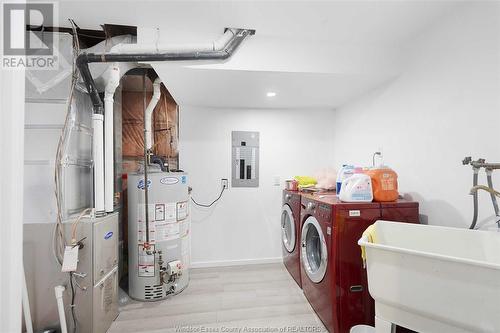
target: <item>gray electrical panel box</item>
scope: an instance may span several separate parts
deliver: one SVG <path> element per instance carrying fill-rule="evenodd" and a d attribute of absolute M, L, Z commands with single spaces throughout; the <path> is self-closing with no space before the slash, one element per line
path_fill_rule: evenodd
<path fill-rule="evenodd" d="M 232 187 L 259 187 L 259 132 L 243 131 L 232 131 Z"/>

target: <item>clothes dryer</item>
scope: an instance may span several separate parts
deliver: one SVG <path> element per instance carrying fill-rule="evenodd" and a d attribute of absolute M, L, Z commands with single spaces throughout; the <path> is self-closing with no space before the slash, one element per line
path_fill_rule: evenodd
<path fill-rule="evenodd" d="M 296 191 L 284 190 L 283 193 L 283 200 L 281 218 L 282 251 L 283 255 L 283 261 L 286 268 L 298 285 L 301 286 L 300 265 L 300 251 L 299 247 L 300 237 L 300 220 L 301 198 L 300 193 Z"/>

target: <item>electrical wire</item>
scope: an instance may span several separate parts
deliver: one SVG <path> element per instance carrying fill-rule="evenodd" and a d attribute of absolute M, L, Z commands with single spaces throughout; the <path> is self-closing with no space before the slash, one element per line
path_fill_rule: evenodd
<path fill-rule="evenodd" d="M 80 47 L 74 21 L 69 20 L 72 26 L 74 34 L 73 37 L 73 53 L 72 74 L 69 94 L 66 109 L 66 114 L 63 127 L 58 142 L 56 152 L 54 174 L 54 191 L 56 202 L 57 213 L 56 217 L 55 238 L 53 244 L 53 253 L 57 262 L 62 266 L 62 256 L 66 242 L 64 235 L 64 228 L 62 222 L 63 219 L 61 199 L 61 167 L 63 154 L 63 150 L 66 145 L 66 141 L 68 137 L 69 127 L 71 115 L 71 107 L 76 84 L 78 79 L 78 73 L 76 65 L 76 59 L 80 51 Z"/>
<path fill-rule="evenodd" d="M 62 256 L 66 243 L 66 239 L 64 235 L 63 218 L 61 199 L 62 195 L 61 190 L 61 168 L 64 149 L 65 149 L 70 128 L 71 110 L 74 92 L 78 79 L 78 73 L 76 65 L 76 59 L 80 52 L 80 48 L 76 26 L 75 22 L 70 19 L 69 22 L 71 23 L 74 34 L 73 37 L 73 56 L 71 81 L 69 94 L 66 107 L 66 114 L 62 131 L 59 137 L 56 153 L 54 172 L 54 191 L 56 202 L 57 213 L 56 218 L 56 225 L 54 230 L 53 249 L 53 254 L 57 262 L 62 266 Z M 73 282 L 73 272 L 69 274 L 71 290 L 71 312 L 73 323 L 73 332 L 76 333 L 77 327 L 77 322 L 74 308 L 76 295 Z M 77 220 L 78 223 L 84 213 L 82 213 Z"/>
<path fill-rule="evenodd" d="M 70 276 L 71 296 L 71 305 L 70 303 L 71 312 L 73 323 L 73 333 L 76 333 L 77 327 L 77 320 L 75 312 L 75 300 L 76 296 L 73 279 L 73 272 L 70 272 Z"/>
<path fill-rule="evenodd" d="M 86 213 L 90 213 L 92 210 L 92 208 L 88 208 L 83 210 L 75 221 L 72 225 L 71 240 L 73 246 L 76 241 L 76 233 L 77 227 L 79 223 L 83 217 Z"/>
<path fill-rule="evenodd" d="M 201 204 L 195 201 L 195 200 L 192 196 L 191 198 L 192 202 L 196 205 L 202 207 L 208 208 L 210 207 L 220 200 L 223 194 L 226 189 L 224 186 L 218 197 L 213 201 L 209 204 Z"/>

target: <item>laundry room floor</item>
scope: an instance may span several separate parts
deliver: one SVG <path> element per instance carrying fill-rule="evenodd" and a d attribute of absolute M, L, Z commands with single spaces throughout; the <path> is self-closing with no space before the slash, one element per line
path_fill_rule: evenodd
<path fill-rule="evenodd" d="M 283 328 L 287 331 L 304 328 L 317 332 L 326 330 L 306 300 L 301 290 L 290 276 L 282 264 L 266 264 L 225 267 L 192 269 L 190 284 L 182 293 L 167 300 L 156 302 L 139 302 L 130 300 L 120 307 L 120 314 L 107 333 L 144 332 L 236 332 L 245 331 L 276 332 Z"/>

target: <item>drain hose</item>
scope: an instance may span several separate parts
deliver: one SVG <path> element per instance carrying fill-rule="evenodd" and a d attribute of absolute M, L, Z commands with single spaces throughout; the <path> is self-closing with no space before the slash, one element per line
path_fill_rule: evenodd
<path fill-rule="evenodd" d="M 490 192 L 490 194 L 492 202 L 494 208 L 495 214 L 498 217 L 500 217 L 500 216 L 499 208 L 496 196 L 494 193 Z M 488 187 L 491 189 L 493 189 L 492 175 L 490 170 L 490 172 L 487 172 L 487 177 Z"/>
<path fill-rule="evenodd" d="M 469 228 L 470 229 L 475 229 L 478 217 L 478 194 L 476 190 L 473 194 L 473 205 L 474 207 L 473 220 Z M 473 179 L 473 187 L 477 186 L 478 182 L 478 170 L 474 170 Z"/>

